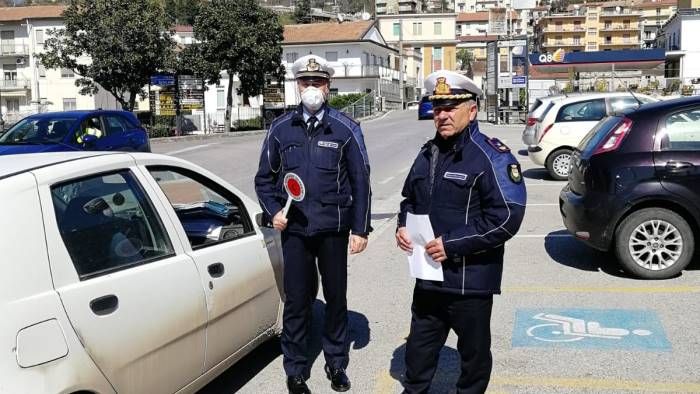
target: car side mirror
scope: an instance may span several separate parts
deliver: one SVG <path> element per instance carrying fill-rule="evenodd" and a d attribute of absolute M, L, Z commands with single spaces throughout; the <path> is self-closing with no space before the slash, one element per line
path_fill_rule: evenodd
<path fill-rule="evenodd" d="M 82 137 L 83 141 L 83 146 L 88 147 L 93 147 L 97 141 L 98 140 L 97 136 L 91 134 L 87 134 Z"/>

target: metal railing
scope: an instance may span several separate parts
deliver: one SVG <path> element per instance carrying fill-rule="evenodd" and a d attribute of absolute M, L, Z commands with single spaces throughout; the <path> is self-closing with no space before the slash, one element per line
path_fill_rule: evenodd
<path fill-rule="evenodd" d="M 28 80 L 24 79 L 20 79 L 4 80 L 0 79 L 0 89 L 5 90 L 28 89 L 29 89 L 32 83 Z"/>
<path fill-rule="evenodd" d="M 0 44 L 0 56 L 28 55 L 29 54 L 28 50 L 28 46 L 24 44 Z"/>
<path fill-rule="evenodd" d="M 375 101 L 373 94 L 366 94 L 361 98 L 349 105 L 341 109 L 340 111 L 350 116 L 354 119 L 358 119 L 370 116 L 377 112 Z"/>

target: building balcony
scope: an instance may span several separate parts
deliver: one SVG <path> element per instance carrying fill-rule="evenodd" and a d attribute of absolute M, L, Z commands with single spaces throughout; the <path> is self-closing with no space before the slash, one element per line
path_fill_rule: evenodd
<path fill-rule="evenodd" d="M 31 88 L 31 81 L 24 79 L 17 79 L 13 80 L 0 80 L 0 90 L 5 91 L 27 90 Z"/>
<path fill-rule="evenodd" d="M 0 47 L 0 56 L 28 56 L 29 54 L 28 46 L 24 44 L 2 44 Z"/>
<path fill-rule="evenodd" d="M 556 14 L 546 15 L 541 18 L 544 19 L 570 19 L 574 18 L 579 19 L 585 19 L 586 15 L 584 14 L 566 13 L 564 14 Z"/>
<path fill-rule="evenodd" d="M 635 31 L 639 30 L 639 26 L 629 25 L 614 25 L 612 26 L 604 27 L 600 29 L 601 32 L 622 31 Z"/>
<path fill-rule="evenodd" d="M 639 46 L 641 41 L 637 40 L 621 40 L 619 41 L 606 41 L 598 44 L 602 47 L 621 46 Z"/>
<path fill-rule="evenodd" d="M 546 33 L 582 33 L 586 31 L 585 28 L 581 27 L 548 27 L 544 29 L 543 28 L 542 33 L 548 34 Z"/>
<path fill-rule="evenodd" d="M 557 41 L 551 41 L 542 43 L 542 47 L 546 48 L 563 47 L 581 47 L 585 46 L 584 42 L 582 41 L 564 40 L 559 40 Z"/>
<path fill-rule="evenodd" d="M 600 13 L 601 18 L 602 17 L 619 17 L 640 16 L 640 17 L 643 15 L 641 11 L 632 10 L 626 9 L 628 10 L 623 10 L 619 12 L 613 11 L 604 11 Z"/>

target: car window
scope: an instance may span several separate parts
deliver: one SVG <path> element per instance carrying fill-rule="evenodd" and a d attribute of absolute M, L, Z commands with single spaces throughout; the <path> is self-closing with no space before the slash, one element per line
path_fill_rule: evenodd
<path fill-rule="evenodd" d="M 106 134 L 99 116 L 92 116 L 83 120 L 80 125 L 80 132 L 83 134 L 79 134 L 76 138 L 80 144 L 81 140 L 77 137 L 89 134 L 94 135 L 98 138 L 104 137 Z"/>
<path fill-rule="evenodd" d="M 81 280 L 87 279 L 156 260 L 174 254 L 173 247 L 161 222 L 145 193 L 129 170 L 118 171 L 72 181 L 53 186 L 51 190 L 57 222 L 62 239 Z"/>
<path fill-rule="evenodd" d="M 637 108 L 640 104 L 635 98 L 631 97 L 611 97 L 610 100 L 612 111 L 617 112 L 623 110 L 627 108 Z M 641 100 L 641 98 L 640 101 L 645 102 Z"/>
<path fill-rule="evenodd" d="M 700 108 L 694 108 L 672 114 L 665 119 L 665 129 L 661 136 L 661 150 L 700 150 Z"/>
<path fill-rule="evenodd" d="M 605 99 L 596 99 L 594 100 L 588 100 L 564 105 L 558 112 L 555 122 L 568 122 L 591 121 L 598 121 L 606 115 Z"/>
<path fill-rule="evenodd" d="M 123 121 L 121 117 L 112 115 L 104 116 L 105 125 L 107 129 L 109 135 L 118 134 L 124 133 L 127 129 L 127 128 Z"/>
<path fill-rule="evenodd" d="M 172 205 L 185 231 L 191 246 L 195 249 L 204 247 L 245 237 L 255 232 L 248 214 L 241 200 L 228 190 L 203 176 L 180 168 L 162 167 L 148 167 L 151 173 Z"/>
<path fill-rule="evenodd" d="M 23 119 L 1 136 L 0 143 L 12 144 L 15 143 L 30 143 L 34 142 L 41 143 L 47 142 L 52 143 L 56 143 L 61 142 L 76 120 L 76 118 L 64 117 L 54 117 L 56 118 Z"/>
<path fill-rule="evenodd" d="M 535 110 L 539 108 L 543 103 L 543 101 L 539 99 L 536 99 L 531 106 L 529 110 L 530 113 L 533 114 Z"/>

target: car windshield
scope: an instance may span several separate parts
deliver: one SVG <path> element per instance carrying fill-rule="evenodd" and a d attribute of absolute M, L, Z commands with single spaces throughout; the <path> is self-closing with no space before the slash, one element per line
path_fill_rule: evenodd
<path fill-rule="evenodd" d="M 604 118 L 595 125 L 582 140 L 577 149 L 582 152 L 582 155 L 586 157 L 591 155 L 596 148 L 609 132 L 620 122 L 621 118 L 618 116 L 609 116 Z"/>
<path fill-rule="evenodd" d="M 78 119 L 71 117 L 58 116 L 54 117 L 26 118 L 17 123 L 0 137 L 0 144 L 25 144 L 60 143 L 76 121 Z"/>

